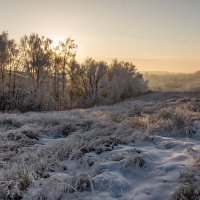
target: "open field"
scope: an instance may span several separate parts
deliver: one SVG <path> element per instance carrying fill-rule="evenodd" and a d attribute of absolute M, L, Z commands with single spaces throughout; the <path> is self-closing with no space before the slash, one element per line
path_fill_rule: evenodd
<path fill-rule="evenodd" d="M 1 113 L 0 118 L 0 199 L 51 200 L 111 200 L 115 199 L 122 200 L 166 200 L 170 199 L 177 200 L 200 200 L 200 147 L 199 143 L 200 135 L 200 93 L 150 93 L 145 95 L 110 106 L 104 106 L 87 109 L 79 109 L 62 112 L 44 112 L 40 113 L 32 112 L 15 114 Z"/>

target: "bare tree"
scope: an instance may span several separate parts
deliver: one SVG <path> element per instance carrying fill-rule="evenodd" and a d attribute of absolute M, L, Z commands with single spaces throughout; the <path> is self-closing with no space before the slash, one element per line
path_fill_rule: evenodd
<path fill-rule="evenodd" d="M 107 70 L 108 67 L 106 63 L 102 61 L 98 62 L 92 59 L 93 58 L 89 58 L 83 63 L 82 68 L 82 82 L 84 86 L 86 95 L 87 95 L 92 104 L 98 104 L 99 102 L 99 90 L 101 82 L 101 81 L 106 74 Z"/>
<path fill-rule="evenodd" d="M 55 48 L 52 47 L 52 41 L 48 38 L 34 34 L 26 35 L 22 37 L 18 45 L 14 40 L 8 38 L 8 32 L 3 32 L 0 36 L 0 110 L 13 110 L 18 109 L 21 111 L 27 111 L 32 110 L 36 111 L 47 110 L 63 110 L 80 107 L 85 107 L 89 106 L 115 102 L 137 95 L 146 91 L 146 83 L 141 74 L 137 72 L 135 65 L 127 62 L 119 62 L 115 60 L 109 65 L 103 61 L 97 61 L 91 58 L 87 58 L 84 63 L 80 64 L 75 60 L 76 50 L 76 46 L 73 40 L 69 38 L 62 42 Z"/>
<path fill-rule="evenodd" d="M 75 50 L 77 46 L 75 44 L 73 39 L 69 38 L 64 41 L 65 42 L 60 42 L 56 49 L 56 52 L 59 57 L 59 65 L 60 63 L 59 71 L 60 69 L 59 73 L 61 76 L 61 88 L 60 105 L 60 110 L 66 109 L 68 103 L 67 88 L 67 71 L 69 67 L 69 63 L 70 63 L 73 58 L 74 60 L 75 54 Z M 58 60 L 58 57 L 57 58 Z"/>

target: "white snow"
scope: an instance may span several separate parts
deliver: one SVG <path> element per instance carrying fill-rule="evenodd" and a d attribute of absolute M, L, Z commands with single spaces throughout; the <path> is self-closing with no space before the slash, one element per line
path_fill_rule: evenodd
<path fill-rule="evenodd" d="M 103 200 L 112 200 L 116 199 L 121 200 L 165 200 L 172 199 L 173 194 L 181 185 L 179 180 L 181 172 L 187 171 L 192 173 L 193 163 L 195 159 L 199 159 L 200 146 L 199 143 L 199 112 L 190 110 L 188 105 L 184 103 L 180 104 L 179 100 L 184 97 L 168 94 L 151 94 L 134 100 L 131 100 L 111 106 L 98 107 L 84 110 L 75 110 L 67 112 L 28 113 L 16 115 L 12 114 L 1 114 L 0 123 L 1 121 L 0 132 L 1 141 L 0 144 L 0 184 L 0 196 L 16 197 L 16 195 L 22 196 L 26 200 L 42 199 L 53 200 Z M 23 185 L 26 178 L 29 182 L 28 187 L 22 191 L 20 185 L 23 179 Z M 169 99 L 174 97 L 173 104 Z"/>
<path fill-rule="evenodd" d="M 141 142 L 141 143 L 129 145 L 119 145 L 110 152 L 105 152 L 99 155 L 89 153 L 88 156 L 94 157 L 96 165 L 86 173 L 92 174 L 94 168 L 97 175 L 93 178 L 94 186 L 94 192 L 88 193 L 86 195 L 88 199 L 98 199 L 104 192 L 104 199 L 115 199 L 121 197 L 125 199 L 143 200 L 170 199 L 177 185 L 177 181 L 180 175 L 179 172 L 185 169 L 188 165 L 189 158 L 186 152 L 187 142 L 177 139 L 161 137 L 155 139 L 154 143 Z M 129 157 L 133 157 L 137 155 L 144 157 L 145 162 L 144 166 L 140 167 L 131 165 L 126 168 L 124 164 Z M 158 148 L 159 144 L 169 140 L 178 142 L 182 144 L 182 147 L 176 147 L 168 149 L 162 149 Z M 119 161 L 112 161 L 112 159 L 121 154 L 125 154 L 125 158 Z M 134 149 L 138 149 L 142 151 L 141 153 L 136 153 Z M 190 146 L 197 147 L 193 143 L 189 143 Z M 67 197 L 66 196 L 63 197 L 63 200 Z"/>

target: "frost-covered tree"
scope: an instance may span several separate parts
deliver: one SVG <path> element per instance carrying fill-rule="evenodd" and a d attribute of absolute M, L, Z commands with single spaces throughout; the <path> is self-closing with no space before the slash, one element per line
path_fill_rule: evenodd
<path fill-rule="evenodd" d="M 28 77 L 30 81 L 29 82 L 29 91 L 26 91 L 30 94 L 29 95 L 27 100 L 30 102 L 30 97 L 34 103 L 34 107 L 38 109 L 39 110 L 43 110 L 43 105 L 46 105 L 49 94 L 49 81 L 50 81 L 49 77 L 51 73 L 52 54 L 51 45 L 52 41 L 50 39 L 43 37 L 45 36 L 40 37 L 38 34 L 32 34 L 29 36 L 26 35 L 21 39 L 20 44 L 21 61 L 22 69 L 23 67 L 25 73 Z"/>
<path fill-rule="evenodd" d="M 82 79 L 82 83 L 85 89 L 85 93 L 89 101 L 93 104 L 97 104 L 99 103 L 100 93 L 100 88 L 101 82 L 106 74 L 107 72 L 108 66 L 105 62 L 101 61 L 98 62 L 91 58 L 88 58 L 82 65 L 82 69 L 81 67 L 82 73 L 81 72 Z"/>
<path fill-rule="evenodd" d="M 137 95 L 146 91 L 146 84 L 141 74 L 137 72 L 135 65 L 127 62 L 121 62 L 114 60 L 110 65 L 103 61 L 97 61 L 91 58 L 87 58 L 82 64 L 77 62 L 75 57 L 76 53 L 76 46 L 73 40 L 69 38 L 64 41 L 59 43 L 57 47 L 53 49 L 52 40 L 43 36 L 36 34 L 32 34 L 23 36 L 18 44 L 13 40 L 8 38 L 8 32 L 3 32 L 0 36 L 0 110 L 38 111 L 49 110 L 63 110 L 81 107 L 86 107 L 90 106 L 116 102 Z"/>
<path fill-rule="evenodd" d="M 3 32 L 0 36 L 0 108 L 3 109 L 8 109 L 12 108 L 12 102 L 14 98 L 15 94 L 15 90 L 16 84 L 15 80 L 16 66 L 18 51 L 17 46 L 14 40 L 10 40 L 7 32 Z"/>
<path fill-rule="evenodd" d="M 59 101 L 60 101 L 60 110 L 66 109 L 68 106 L 69 102 L 68 89 L 67 91 L 68 83 L 67 76 L 70 69 L 68 68 L 70 67 L 69 64 L 74 58 L 76 54 L 75 50 L 77 46 L 71 38 L 69 38 L 64 41 L 63 43 L 61 40 L 56 48 L 56 54 L 58 55 L 57 60 L 59 57 L 59 65 L 60 65 L 59 69 L 59 73 L 61 85 L 61 93 Z"/>
<path fill-rule="evenodd" d="M 142 76 L 137 70 L 135 65 L 133 63 L 114 60 L 113 60 L 109 68 L 108 74 L 107 77 L 107 88 L 104 93 L 104 95 L 108 100 L 110 102 L 114 102 L 118 101 L 138 95 L 138 94 L 146 92 L 147 88 L 147 85 Z"/>

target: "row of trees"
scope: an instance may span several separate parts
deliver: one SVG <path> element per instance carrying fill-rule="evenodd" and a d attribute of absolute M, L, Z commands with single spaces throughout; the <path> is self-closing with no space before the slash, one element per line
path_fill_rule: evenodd
<path fill-rule="evenodd" d="M 62 110 L 80 107 L 87 107 L 93 105 L 113 103 L 145 92 L 147 88 L 144 80 L 141 74 L 137 72 L 135 65 L 128 62 L 120 62 L 115 60 L 109 65 L 103 61 L 96 61 L 92 58 L 88 58 L 80 65 L 75 58 L 75 51 L 77 47 L 72 39 L 67 39 L 59 44 L 56 48 L 53 49 L 52 40 L 36 34 L 27 35 L 23 36 L 18 44 L 13 39 L 9 39 L 8 32 L 2 32 L 0 36 L 0 110 L 14 110 L 27 111 L 32 110 L 36 111 L 49 110 Z"/>

